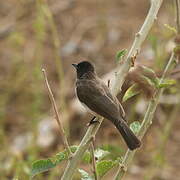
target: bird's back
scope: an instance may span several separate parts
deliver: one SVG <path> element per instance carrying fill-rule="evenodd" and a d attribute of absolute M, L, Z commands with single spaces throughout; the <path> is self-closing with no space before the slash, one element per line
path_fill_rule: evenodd
<path fill-rule="evenodd" d="M 112 96 L 109 89 L 101 80 L 96 78 L 96 79 L 91 80 L 83 79 L 78 79 L 76 83 L 76 87 L 77 95 L 80 101 L 84 104 L 92 111 L 110 120 L 111 119 L 118 119 L 121 117 L 120 113 L 119 104 L 116 99 L 116 98 Z"/>

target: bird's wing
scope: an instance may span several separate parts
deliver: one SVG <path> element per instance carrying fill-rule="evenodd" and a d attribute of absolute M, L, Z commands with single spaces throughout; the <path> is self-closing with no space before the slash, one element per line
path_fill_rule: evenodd
<path fill-rule="evenodd" d="M 106 91 L 107 96 L 117 104 L 118 104 L 120 113 L 120 117 L 121 115 L 125 121 L 124 117 L 125 119 L 125 113 L 124 109 L 122 105 L 117 98 L 118 97 L 113 96 L 110 91 L 109 89 L 104 82 L 101 82 L 101 83 L 103 87 Z"/>
<path fill-rule="evenodd" d="M 118 119 L 120 118 L 119 111 L 119 107 L 114 100 L 110 98 L 107 94 L 107 90 L 103 89 L 105 88 L 97 82 L 93 81 L 89 81 L 86 83 L 84 82 L 79 84 L 77 87 L 77 95 L 80 101 L 86 105 L 89 109 L 102 116 L 110 120 L 114 119 Z"/>

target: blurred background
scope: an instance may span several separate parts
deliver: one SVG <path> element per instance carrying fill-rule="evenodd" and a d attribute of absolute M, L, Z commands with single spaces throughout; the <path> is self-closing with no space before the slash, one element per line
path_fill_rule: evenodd
<path fill-rule="evenodd" d="M 86 59 L 94 63 L 97 68 L 98 76 L 103 77 L 117 66 L 115 59 L 117 51 L 131 46 L 135 34 L 141 26 L 149 9 L 149 1 L 143 0 L 132 1 L 128 0 L 58 0 L 7 0 L 0 3 L 0 145 L 0 180 L 19 179 L 28 179 L 31 165 L 34 160 L 50 157 L 63 150 L 62 140 L 59 134 L 57 125 L 45 85 L 41 69 L 45 68 L 47 72 L 49 81 L 57 103 L 61 118 L 65 127 L 71 145 L 78 145 L 87 129 L 86 124 L 93 117 L 86 113 L 76 99 L 74 87 L 76 73 L 70 64 Z M 143 140 L 143 146 L 138 152 L 130 169 L 125 179 L 177 180 L 180 176 L 180 141 L 179 110 L 180 105 L 178 83 L 165 91 L 161 99 L 151 126 Z M 173 0 L 165 0 L 160 10 L 157 20 L 147 38 L 137 59 L 138 63 L 153 68 L 160 76 L 174 46 L 174 32 L 164 24 L 175 27 L 175 12 Z M 96 147 L 101 147 L 112 152 L 112 158 L 116 158 L 124 154 L 126 147 L 116 129 L 105 119 L 96 137 Z M 129 122 L 142 121 L 149 100 L 142 95 L 138 95 L 123 103 Z M 65 163 L 34 178 L 38 180 L 43 179 L 57 179 L 65 167 Z M 171 73 L 170 78 L 179 80 L 180 76 L 177 68 Z M 91 167 L 82 162 L 79 167 L 91 172 Z M 102 179 L 110 179 L 117 169 L 115 168 Z M 74 179 L 81 179 L 78 171 Z M 125 82 L 123 89 L 128 89 Z"/>

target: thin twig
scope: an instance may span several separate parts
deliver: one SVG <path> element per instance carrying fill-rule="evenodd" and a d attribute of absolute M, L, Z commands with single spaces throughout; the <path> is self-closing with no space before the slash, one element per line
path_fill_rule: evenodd
<path fill-rule="evenodd" d="M 180 33 L 180 4 L 179 0 L 175 0 L 176 16 L 176 21 L 177 31 L 179 35 Z"/>
<path fill-rule="evenodd" d="M 163 0 L 153 0 L 150 9 L 146 18 L 140 30 L 137 34 L 127 57 L 124 62 L 124 64 L 120 67 L 119 68 L 115 81 L 111 89 L 111 90 L 114 96 L 118 94 L 121 87 L 128 72 L 130 68 L 131 62 L 131 58 L 136 52 L 136 51 L 140 52 L 140 48 L 148 33 L 152 26 L 154 21 L 156 18 L 158 12 Z M 100 118 L 102 119 L 98 119 L 99 123 L 93 124 L 89 127 L 80 144 L 72 159 L 69 161 L 62 177 L 61 180 L 71 180 L 77 168 L 78 164 L 82 157 L 85 152 L 89 146 L 91 141 L 90 140 L 91 138 L 95 136 L 104 118 Z"/>
<path fill-rule="evenodd" d="M 95 140 L 96 139 L 92 138 L 91 147 L 92 159 L 93 171 L 95 178 L 95 180 L 98 180 L 98 176 L 96 168 L 96 164 L 95 153 Z"/>
<path fill-rule="evenodd" d="M 70 155 L 71 157 L 72 155 L 72 153 L 69 146 L 66 136 L 65 132 L 61 123 L 59 114 L 57 108 L 57 107 L 52 91 L 48 82 L 48 81 L 45 69 L 42 69 L 42 70 L 44 77 L 45 83 L 48 91 L 49 97 L 51 101 L 55 114 L 55 118 L 60 129 L 60 133 L 62 137 L 64 145 Z"/>
<path fill-rule="evenodd" d="M 159 101 L 159 99 L 163 91 L 163 89 L 158 89 L 155 96 L 152 99 L 149 104 L 142 123 L 139 131 L 137 135 L 140 139 L 142 139 L 149 127 L 152 123 L 152 120 L 157 106 Z M 121 164 L 125 167 L 128 168 L 135 154 L 136 150 L 134 151 L 127 150 L 126 154 L 125 155 Z M 167 65 L 166 66 L 161 79 L 160 81 L 160 85 L 163 82 L 165 77 L 169 71 L 174 60 L 174 54 L 173 52 L 169 60 Z M 124 175 L 125 175 L 126 171 L 124 171 L 120 166 L 119 169 L 114 179 L 117 180 L 121 180 Z"/>

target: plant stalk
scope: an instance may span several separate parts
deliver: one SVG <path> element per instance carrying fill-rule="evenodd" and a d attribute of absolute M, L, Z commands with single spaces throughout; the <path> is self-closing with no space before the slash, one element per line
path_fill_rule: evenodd
<path fill-rule="evenodd" d="M 152 123 L 152 120 L 157 106 L 159 101 L 159 99 L 163 91 L 163 89 L 158 89 L 155 96 L 151 100 L 149 104 L 142 123 L 139 131 L 137 135 L 140 139 L 142 139 L 147 131 L 149 127 Z M 133 151 L 127 150 L 127 151 L 123 159 L 121 166 L 120 166 L 118 171 L 114 179 L 117 180 L 121 180 L 125 174 L 127 172 L 123 169 L 127 169 L 129 166 L 137 150 Z M 161 84 L 164 80 L 164 79 L 169 71 L 174 60 L 174 53 L 172 53 L 167 65 L 166 66 L 160 81 L 159 83 Z M 126 168 L 121 168 L 124 167 Z"/>

